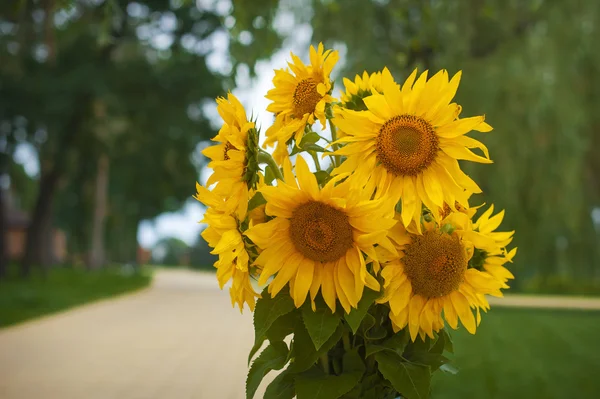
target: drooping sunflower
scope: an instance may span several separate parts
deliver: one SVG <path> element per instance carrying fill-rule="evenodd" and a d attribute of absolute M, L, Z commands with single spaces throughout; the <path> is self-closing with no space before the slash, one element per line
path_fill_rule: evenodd
<path fill-rule="evenodd" d="M 231 286 L 229 291 L 233 306 L 238 305 L 241 312 L 245 302 L 253 312 L 256 298 L 260 296 L 254 290 L 251 284 L 249 262 L 250 257 L 247 251 L 243 236 L 240 230 L 240 220 L 236 215 L 224 211 L 226 204 L 224 198 L 198 184 L 196 184 L 197 194 L 193 197 L 208 207 L 201 222 L 209 225 L 201 234 L 211 248 L 215 248 L 210 253 L 220 256 L 213 266 L 218 270 L 216 274 L 221 290 L 231 280 Z M 245 219 L 245 214 L 241 220 Z"/>
<path fill-rule="evenodd" d="M 447 73 L 444 69 L 427 81 L 427 72 L 422 73 L 416 81 L 416 69 L 409 77 L 400 89 L 387 68 L 382 71 L 381 82 L 383 94 L 376 93 L 363 99 L 367 111 L 340 110 L 332 122 L 348 136 L 338 139 L 338 143 L 349 143 L 333 153 L 347 156 L 346 162 L 334 170 L 334 174 L 355 172 L 358 181 L 363 181 L 369 189 L 377 192 L 377 196 L 388 195 L 402 202 L 402 220 L 406 226 L 413 220 L 418 223 L 421 215 L 421 205 L 425 204 L 439 221 L 439 210 L 444 203 L 451 204 L 468 198 L 468 194 L 482 192 L 477 184 L 460 169 L 458 160 L 468 160 L 483 163 L 491 163 L 487 149 L 482 143 L 464 135 L 473 129 L 484 132 L 492 130 L 482 116 L 458 119 L 462 107 L 450 102 L 455 95 L 461 75 L 460 71 L 449 82 Z M 478 148 L 483 151 L 484 157 L 473 153 L 469 148 Z"/>
<path fill-rule="evenodd" d="M 225 212 L 237 212 L 239 218 L 246 214 L 248 203 L 249 190 L 256 188 L 258 165 L 258 135 L 253 122 L 248 121 L 244 107 L 233 94 L 229 93 L 226 99 L 222 97 L 217 99 L 217 109 L 224 122 L 219 132 L 212 140 L 218 142 L 219 144 L 208 147 L 201 152 L 211 160 L 207 166 L 215 170 L 206 182 L 209 186 L 215 183 L 214 193 L 226 198 Z"/>
<path fill-rule="evenodd" d="M 368 272 L 363 253 L 375 258 L 374 245 L 378 244 L 396 252 L 386 235 L 389 228 L 395 224 L 390 214 L 394 204 L 383 202 L 388 199 L 373 200 L 362 190 L 352 190 L 348 180 L 336 185 L 340 178 L 332 180 L 321 189 L 302 157 L 297 157 L 295 181 L 289 161 L 284 162 L 284 181 L 278 181 L 277 186 L 261 188 L 261 192 L 266 200 L 266 214 L 275 218 L 267 222 L 253 227 L 246 234 L 262 251 L 254 262 L 262 267 L 259 284 L 266 284 L 269 278 L 276 275 L 268 287 L 269 293 L 275 297 L 288 282 L 296 308 L 304 303 L 309 292 L 313 308 L 315 298 L 319 290 L 329 308 L 334 311 L 338 299 L 346 312 L 357 306 L 365 286 L 378 291 L 380 283 Z"/>
<path fill-rule="evenodd" d="M 275 159 L 280 165 L 287 156 L 287 142 L 294 136 L 297 143 L 300 142 L 306 126 L 314 124 L 316 119 L 320 120 L 323 130 L 326 125 L 325 105 L 335 100 L 330 95 L 333 83 L 330 78 L 330 74 L 339 57 L 338 51 L 325 50 L 321 42 L 317 49 L 310 47 L 310 65 L 306 65 L 295 55 L 291 52 L 292 62 L 288 64 L 291 70 L 276 70 L 273 82 L 274 88 L 267 93 L 266 98 L 273 101 L 267 108 L 268 112 L 273 112 L 276 116 L 275 122 L 266 132 L 265 146 L 271 146 L 277 142 L 277 148 L 274 154 Z"/>
<path fill-rule="evenodd" d="M 408 232 L 400 221 L 391 229 L 389 235 L 399 254 L 394 260 L 392 256 L 381 272 L 384 282 L 384 295 L 378 301 L 382 303 L 389 302 L 391 320 L 396 331 L 408 326 L 413 342 L 419 334 L 423 338 L 427 335 L 433 338 L 433 332 L 438 331 L 444 326 L 444 320 L 455 330 L 458 326 L 458 319 L 470 333 L 474 334 L 481 320 L 480 309 L 486 311 L 490 308 L 485 295 L 502 296 L 500 289 L 507 287 L 505 283 L 485 270 L 472 255 L 482 248 L 489 248 L 494 240 L 486 233 L 475 231 L 468 214 L 461 212 L 452 212 L 438 224 L 434 221 L 426 223 L 422 234 Z"/>

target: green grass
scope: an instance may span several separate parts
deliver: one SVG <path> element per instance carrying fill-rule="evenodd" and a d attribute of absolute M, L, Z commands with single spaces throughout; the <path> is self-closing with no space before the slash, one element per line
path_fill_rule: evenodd
<path fill-rule="evenodd" d="M 574 398 L 600 398 L 600 312 L 511 309 L 494 308 L 484 317 L 475 337 L 462 330 L 453 334 L 455 352 L 454 363 L 460 370 L 458 375 L 450 375 L 438 371 L 434 378 L 432 399 L 453 398 L 525 398 L 529 399 Z"/>
<path fill-rule="evenodd" d="M 50 269 L 45 279 L 39 273 L 35 273 L 28 279 L 21 279 L 15 276 L 0 281 L 0 328 L 30 319 L 70 308 L 75 306 L 142 288 L 148 286 L 151 280 L 151 274 L 145 271 L 136 273 L 127 272 L 123 269 L 116 267 L 90 272 L 79 269 L 61 267 Z"/>

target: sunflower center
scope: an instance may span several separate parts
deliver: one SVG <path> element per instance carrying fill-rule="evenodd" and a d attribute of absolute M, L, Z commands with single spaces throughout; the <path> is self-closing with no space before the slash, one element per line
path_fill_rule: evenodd
<path fill-rule="evenodd" d="M 378 159 L 387 170 L 399 176 L 416 175 L 428 167 L 435 159 L 439 146 L 438 138 L 432 126 L 421 118 L 411 115 L 402 115 L 393 117 L 382 126 L 378 135 L 376 145 Z"/>
<path fill-rule="evenodd" d="M 301 118 L 303 115 L 314 112 L 317 104 L 321 100 L 323 96 L 320 95 L 317 90 L 317 83 L 313 78 L 308 78 L 302 80 L 298 83 L 294 92 L 293 99 L 294 108 L 293 110 L 295 118 Z"/>
<path fill-rule="evenodd" d="M 402 259 L 406 274 L 411 283 L 414 292 L 426 298 L 439 297 L 449 294 L 457 289 L 462 281 L 467 268 L 467 260 L 458 237 L 431 231 L 421 236 L 414 236 L 413 241 L 405 250 L 405 255 Z"/>
<path fill-rule="evenodd" d="M 296 208 L 290 221 L 290 235 L 295 248 L 306 257 L 315 261 L 328 262 L 337 260 L 346 254 L 347 250 L 351 248 L 353 244 L 352 228 L 345 213 L 329 205 L 315 201 L 311 201 Z"/>

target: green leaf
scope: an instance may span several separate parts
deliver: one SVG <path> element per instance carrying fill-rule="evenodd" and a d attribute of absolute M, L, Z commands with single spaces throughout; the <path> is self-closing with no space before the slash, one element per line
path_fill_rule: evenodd
<path fill-rule="evenodd" d="M 288 368 L 281 373 L 270 383 L 266 389 L 263 399 L 292 399 L 295 394 L 295 389 L 294 374 L 290 372 Z"/>
<path fill-rule="evenodd" d="M 250 351 L 248 358 L 248 364 L 249 366 L 252 360 L 252 359 L 259 349 L 260 349 L 266 338 L 264 335 L 257 340 L 255 340 L 255 342 L 253 346 Z"/>
<path fill-rule="evenodd" d="M 365 356 L 368 357 L 374 354 L 382 351 L 387 350 L 400 355 L 403 353 L 404 349 L 409 342 L 410 336 L 407 329 L 405 329 L 395 334 L 380 345 L 368 343 L 366 345 Z"/>
<path fill-rule="evenodd" d="M 287 336 L 293 333 L 296 323 L 300 322 L 300 311 L 295 310 L 276 319 L 266 333 L 266 336 L 269 340 L 272 343 L 276 341 L 281 341 Z"/>
<path fill-rule="evenodd" d="M 294 332 L 293 350 L 294 360 L 290 369 L 294 372 L 301 372 L 307 370 L 316 363 L 322 353 L 326 353 L 330 349 L 340 340 L 344 332 L 344 326 L 340 323 L 334 333 L 330 337 L 327 342 L 324 343 L 319 350 L 316 350 L 311 338 L 306 328 L 303 323 L 299 323 Z"/>
<path fill-rule="evenodd" d="M 248 211 L 252 210 L 260 206 L 261 205 L 266 204 L 266 200 L 263 195 L 259 192 L 257 192 L 250 200 L 248 203 Z"/>
<path fill-rule="evenodd" d="M 252 399 L 257 389 L 265 375 L 272 370 L 278 370 L 284 367 L 287 361 L 288 353 L 288 346 L 282 341 L 281 341 L 270 344 L 253 363 L 248 373 L 246 384 L 246 399 Z"/>
<path fill-rule="evenodd" d="M 365 337 L 368 331 L 375 325 L 376 321 L 374 317 L 370 314 L 367 313 L 364 317 L 357 331 L 357 334 L 363 337 Z"/>
<path fill-rule="evenodd" d="M 301 149 L 304 151 L 325 152 L 326 151 L 324 148 L 316 144 L 307 144 Z"/>
<path fill-rule="evenodd" d="M 338 376 L 325 374 L 320 368 L 314 367 L 307 371 L 300 374 L 296 377 L 296 391 L 298 399 L 337 399 L 349 392 L 358 384 L 363 375 L 365 370 L 365 366 L 356 350 L 353 350 L 344 354 L 343 363 L 344 372 Z"/>
<path fill-rule="evenodd" d="M 381 294 L 382 293 L 365 288 L 363 296 L 359 302 L 357 309 L 352 309 L 350 313 L 343 316 L 351 328 L 353 333 L 356 334 L 361 323 L 368 311 L 370 307 Z"/>
<path fill-rule="evenodd" d="M 271 184 L 275 178 L 276 176 L 271 167 L 267 165 L 265 168 L 265 183 L 267 184 Z"/>
<path fill-rule="evenodd" d="M 282 291 L 274 298 L 271 297 L 266 288 L 262 292 L 262 297 L 257 301 L 254 314 L 255 342 L 255 346 L 261 339 L 264 340 L 264 337 L 271 326 L 278 318 L 290 312 L 295 308 L 293 300 L 286 291 Z"/>
<path fill-rule="evenodd" d="M 299 145 L 300 148 L 304 149 L 306 145 L 311 144 L 313 144 L 317 142 L 321 139 L 321 137 L 318 133 L 314 132 L 311 132 L 307 133 L 303 136 Z"/>
<path fill-rule="evenodd" d="M 450 333 L 445 329 L 447 328 L 443 328 L 439 333 L 443 335 L 444 335 L 445 339 L 444 344 L 445 342 L 445 346 L 444 349 L 449 352 L 453 354 L 454 353 L 453 342 Z"/>
<path fill-rule="evenodd" d="M 378 364 L 378 369 L 386 379 L 390 381 L 394 388 L 404 397 L 408 399 L 421 399 L 428 398 L 429 394 L 431 379 L 431 372 L 429 367 L 415 364 L 404 361 L 401 356 L 387 351 L 376 353 L 375 358 Z"/>
<path fill-rule="evenodd" d="M 340 316 L 334 313 L 332 313 L 330 309 L 322 304 L 317 303 L 316 311 L 313 311 L 308 301 L 302 308 L 302 314 L 303 320 L 314 345 L 317 350 L 327 341 L 336 330 L 340 322 Z"/>
<path fill-rule="evenodd" d="M 323 186 L 324 185 L 328 182 L 331 178 L 330 174 L 327 171 L 321 170 L 314 173 L 318 183 Z"/>

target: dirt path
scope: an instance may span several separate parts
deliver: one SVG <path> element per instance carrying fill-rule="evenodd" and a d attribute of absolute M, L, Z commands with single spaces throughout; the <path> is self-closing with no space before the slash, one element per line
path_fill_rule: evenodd
<path fill-rule="evenodd" d="M 247 354 L 253 343 L 252 316 L 247 310 L 243 315 L 231 308 L 228 292 L 220 292 L 213 276 L 179 270 L 157 272 L 152 287 L 142 292 L 93 304 L 0 331 L 0 399 L 161 399 L 239 399 L 244 398 Z M 263 397 L 260 390 L 256 397 Z"/>
<path fill-rule="evenodd" d="M 532 308 L 561 309 L 600 310 L 600 298 L 596 297 L 574 297 L 556 296 L 522 295 L 515 294 L 515 295 L 508 294 L 503 298 L 496 298 L 492 297 L 488 298 L 491 305 L 494 306 Z"/>
<path fill-rule="evenodd" d="M 242 315 L 231 307 L 228 293 L 218 290 L 214 276 L 179 270 L 157 272 L 152 287 L 139 293 L 96 303 L 13 327 L 0 330 L 0 399 L 240 399 L 244 398 L 247 354 L 253 342 L 252 316 L 248 311 Z M 494 306 L 600 309 L 600 299 L 589 299 L 519 296 L 515 295 L 500 299 L 492 298 Z M 255 397 L 260 398 L 264 390 L 264 384 Z"/>

